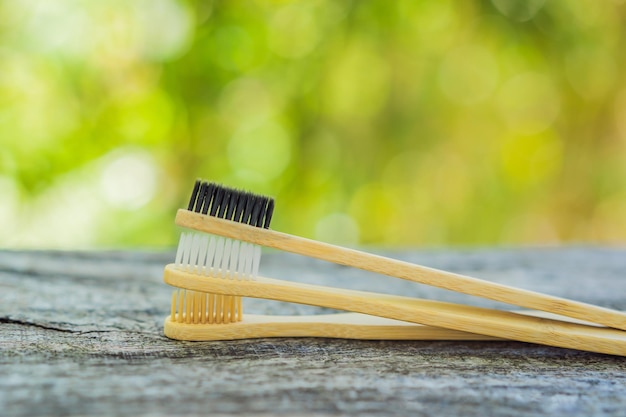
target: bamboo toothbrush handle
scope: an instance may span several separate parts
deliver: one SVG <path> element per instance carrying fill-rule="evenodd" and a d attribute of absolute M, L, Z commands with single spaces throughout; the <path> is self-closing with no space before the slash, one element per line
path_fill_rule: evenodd
<path fill-rule="evenodd" d="M 357 313 L 337 313 L 300 316 L 282 316 L 246 314 L 242 321 L 223 324 L 198 324 L 173 321 L 169 315 L 164 321 L 164 332 L 167 337 L 178 340 L 195 341 L 210 341 L 264 338 L 305 337 L 316 337 L 367 340 L 430 340 L 501 341 L 506 339 L 401 321 Z M 545 316 L 550 314 L 536 311 L 524 311 L 520 314 Z"/>
<path fill-rule="evenodd" d="M 509 312 L 428 300 L 303 284 L 260 277 L 254 281 L 237 280 L 202 276 L 181 270 L 170 264 L 164 269 L 164 281 L 173 286 L 202 292 L 268 299 L 319 306 L 360 313 L 415 323 L 519 341 L 618 355 L 626 356 L 626 332 L 614 329 L 528 316 Z"/>
<path fill-rule="evenodd" d="M 279 316 L 246 314 L 243 320 L 235 323 L 202 325 L 172 321 L 168 315 L 164 324 L 164 332 L 167 337 L 174 339 L 192 341 L 227 340 L 281 337 L 315 337 L 369 340 L 465 340 L 480 341 L 503 340 L 498 338 L 436 327 L 410 323 L 356 313 L 340 313 L 308 316 Z"/>
<path fill-rule="evenodd" d="M 176 214 L 176 224 L 183 227 L 256 244 L 382 274 L 467 294 L 486 298 L 526 308 L 540 310 L 588 321 L 619 329 L 626 330 L 626 313 L 584 303 L 517 288 L 384 257 L 271 230 L 255 227 L 181 209 Z"/>

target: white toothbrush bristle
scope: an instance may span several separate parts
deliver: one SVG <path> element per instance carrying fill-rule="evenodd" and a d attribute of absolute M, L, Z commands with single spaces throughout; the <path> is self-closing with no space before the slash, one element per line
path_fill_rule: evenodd
<path fill-rule="evenodd" d="M 245 279 L 245 267 L 247 256 L 247 251 L 248 243 L 242 241 L 240 245 L 237 266 L 237 271 L 239 279 Z"/>
<path fill-rule="evenodd" d="M 239 251 L 240 241 L 236 240 L 233 240 L 231 250 L 231 254 L 230 261 L 227 269 L 231 272 L 235 279 L 239 279 L 240 277 L 238 266 Z"/>
<path fill-rule="evenodd" d="M 199 246 L 199 250 L 197 263 L 198 267 L 198 273 L 205 274 L 205 272 L 208 242 L 209 238 L 207 237 L 209 236 L 201 235 Z"/>
<path fill-rule="evenodd" d="M 232 246 L 232 239 L 225 239 L 223 255 L 219 265 L 222 276 L 232 278 L 232 275 L 234 275 L 234 271 L 229 271 L 229 263 L 231 254 Z"/>
<path fill-rule="evenodd" d="M 251 278 L 254 279 L 258 276 L 259 269 L 261 256 L 261 247 L 257 245 L 253 245 L 253 249 L 252 268 L 252 273 Z"/>
<path fill-rule="evenodd" d="M 176 255 L 175 266 L 180 269 L 201 275 L 242 280 L 253 280 L 258 276 L 261 256 L 261 247 L 250 243 L 197 232 L 182 232 Z"/>
<path fill-rule="evenodd" d="M 199 254 L 201 236 L 198 234 L 194 234 L 192 241 L 190 254 L 189 265 L 190 270 L 196 270 L 200 267 L 198 263 L 198 252 Z"/>
<path fill-rule="evenodd" d="M 244 270 L 243 274 L 246 279 L 251 276 L 252 272 L 252 264 L 253 248 L 251 244 L 247 244 L 246 247 L 245 261 L 244 266 Z"/>
<path fill-rule="evenodd" d="M 205 266 L 204 275 L 208 275 L 211 274 L 211 267 L 214 263 L 215 254 L 216 250 L 216 240 L 215 236 L 210 236 L 209 238 L 209 242 L 207 252 L 206 260 L 204 266 Z"/>
<path fill-rule="evenodd" d="M 182 261 L 181 262 L 181 267 L 186 270 L 189 266 L 190 262 L 190 256 L 193 237 L 193 234 L 188 234 L 184 244 Z"/>
<path fill-rule="evenodd" d="M 175 265 L 179 266 L 182 265 L 182 261 L 184 250 L 187 233 L 183 232 L 180 236 L 179 244 L 177 250 L 175 261 Z"/>
<path fill-rule="evenodd" d="M 215 257 L 213 262 L 211 266 L 214 268 L 214 273 L 219 276 L 221 276 L 222 272 L 220 269 L 221 263 L 223 257 L 224 251 L 224 244 L 225 239 L 222 237 L 217 237 Z"/>

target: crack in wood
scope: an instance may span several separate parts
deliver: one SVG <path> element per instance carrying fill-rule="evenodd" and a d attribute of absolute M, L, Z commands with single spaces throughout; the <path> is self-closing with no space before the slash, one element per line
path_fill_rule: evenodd
<path fill-rule="evenodd" d="M 39 329 L 75 334 L 80 336 L 95 333 L 120 333 L 135 334 L 154 335 L 155 333 L 144 331 L 139 331 L 120 328 L 107 330 L 77 330 L 61 328 L 23 320 L 15 319 L 8 317 L 0 317 L 0 324 L 13 324 L 32 327 L 41 328 Z"/>
<path fill-rule="evenodd" d="M 27 326 L 40 328 L 42 329 L 68 333 L 80 333 L 70 329 L 65 329 L 56 327 L 48 326 L 42 324 L 25 321 L 24 320 L 12 319 L 8 317 L 0 317 L 0 323 L 9 324 L 14 324 Z"/>

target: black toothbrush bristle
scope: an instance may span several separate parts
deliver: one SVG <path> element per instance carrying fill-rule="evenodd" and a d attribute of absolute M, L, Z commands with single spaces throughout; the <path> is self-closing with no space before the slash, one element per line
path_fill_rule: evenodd
<path fill-rule="evenodd" d="M 222 218 L 226 218 L 226 213 L 228 206 L 230 203 L 231 194 L 230 190 L 226 189 L 224 192 L 221 204 L 218 212 L 217 217 Z"/>
<path fill-rule="evenodd" d="M 269 228 L 274 208 L 274 200 L 269 197 L 227 187 L 214 183 L 200 180 L 196 180 L 188 206 L 188 210 L 212 216 L 250 225 L 256 227 Z"/>
<path fill-rule="evenodd" d="M 257 226 L 258 220 L 260 216 L 260 210 L 262 197 L 258 197 L 256 195 L 252 204 L 252 210 L 249 223 L 248 224 L 255 226 Z"/>
<path fill-rule="evenodd" d="M 249 224 L 250 222 L 251 217 L 254 204 L 255 196 L 250 193 L 246 193 L 244 196 L 244 210 L 242 216 L 241 222 L 244 223 Z"/>
<path fill-rule="evenodd" d="M 202 183 L 198 191 L 198 196 L 196 200 L 195 206 L 192 210 L 196 212 L 201 212 L 201 210 L 203 203 L 205 199 L 206 191 L 206 184 Z"/>
<path fill-rule="evenodd" d="M 237 204 L 239 195 L 235 192 L 231 192 L 230 194 L 229 192 L 229 200 L 227 209 L 224 218 L 228 220 L 233 220 L 233 216 L 235 207 Z"/>
<path fill-rule="evenodd" d="M 223 188 L 219 186 L 217 186 L 214 192 L 213 197 L 213 201 L 211 205 L 210 214 L 212 216 L 217 217 L 218 211 L 222 203 L 223 196 L 224 192 Z"/>
<path fill-rule="evenodd" d="M 264 223 L 263 228 L 269 228 L 269 225 L 271 221 L 274 209 L 274 199 L 270 198 L 269 200 Z"/>
<path fill-rule="evenodd" d="M 214 184 L 211 183 L 207 185 L 205 193 L 203 197 L 202 206 L 202 212 L 203 214 L 207 214 L 211 203 L 215 188 Z"/>
<path fill-rule="evenodd" d="M 245 207 L 245 195 L 243 192 L 239 192 L 241 193 L 238 193 L 238 199 L 234 212 L 234 216 L 232 220 L 238 222 L 243 222 L 242 217 Z"/>
<path fill-rule="evenodd" d="M 193 211 L 196 204 L 200 186 L 201 186 L 201 180 L 199 179 L 198 178 L 195 182 L 191 197 L 188 205 L 188 209 L 189 211 Z"/>
<path fill-rule="evenodd" d="M 263 197 L 257 201 L 258 211 L 254 225 L 254 226 L 258 227 L 262 227 L 266 209 L 267 205 L 267 197 Z"/>

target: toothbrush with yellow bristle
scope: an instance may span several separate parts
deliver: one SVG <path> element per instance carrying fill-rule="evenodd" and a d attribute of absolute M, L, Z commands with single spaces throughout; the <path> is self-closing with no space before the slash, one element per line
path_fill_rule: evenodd
<path fill-rule="evenodd" d="M 243 314 L 233 296 L 222 295 L 182 289 L 175 289 L 172 295 L 171 314 L 165 319 L 164 332 L 166 336 L 173 339 L 191 341 L 207 341 L 286 337 L 314 337 L 371 340 L 472 340 L 476 341 L 503 340 L 492 337 L 442 328 L 428 326 L 356 313 L 345 313 L 291 316 Z"/>
<path fill-rule="evenodd" d="M 165 282 L 176 287 L 197 292 L 234 297 L 253 297 L 320 306 L 456 331 L 476 334 L 490 338 L 501 338 L 626 356 L 626 331 L 568 321 L 561 315 L 581 316 L 580 309 L 588 309 L 586 320 L 596 324 L 603 321 L 613 324 L 623 313 L 585 304 L 557 298 L 406 263 L 269 230 L 273 206 L 271 199 L 205 182 L 196 182 L 188 210 L 178 210 L 177 224 L 196 231 L 182 237 L 176 264 L 166 266 L 164 273 Z M 551 318 L 534 317 L 523 314 L 427 300 L 289 282 L 256 276 L 258 263 L 257 248 L 259 244 L 336 262 L 420 282 L 434 283 L 443 288 L 457 287 L 459 291 L 516 304 L 525 307 L 543 307 Z M 197 303 L 194 292 L 188 299 L 185 292 L 184 303 L 179 293 L 172 315 L 166 321 L 166 334 L 174 334 L 173 329 L 203 322 L 203 315 L 214 316 L 216 309 L 209 311 L 209 295 L 203 307 L 202 295 Z M 237 326 L 242 315 L 239 304 L 235 303 L 235 307 L 229 305 L 228 326 Z M 214 323 L 225 320 L 223 310 L 220 319 L 213 317 Z M 442 278 L 441 282 L 434 282 L 431 275 Z M 514 292 L 520 299 L 511 299 Z M 194 306 L 199 306 L 198 312 L 194 314 Z M 203 233 L 211 233 L 218 236 L 207 236 Z M 300 323 L 294 327 L 307 327 Z"/>

